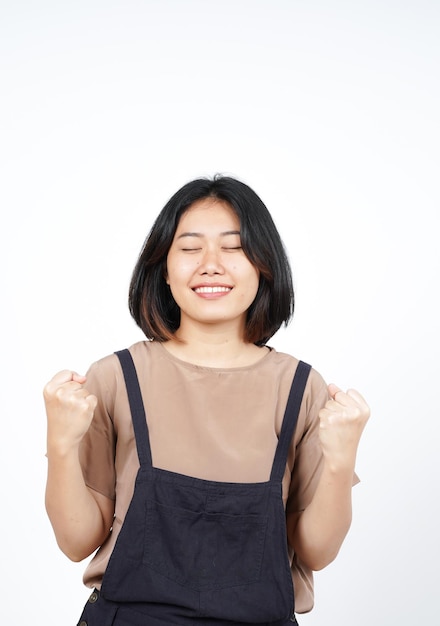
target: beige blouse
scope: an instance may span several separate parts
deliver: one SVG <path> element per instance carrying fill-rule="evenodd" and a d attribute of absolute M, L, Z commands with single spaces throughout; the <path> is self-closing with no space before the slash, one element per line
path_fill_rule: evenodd
<path fill-rule="evenodd" d="M 269 479 L 273 460 L 290 387 L 298 361 L 293 357 L 271 349 L 261 360 L 250 366 L 237 368 L 215 368 L 193 365 L 172 356 L 160 342 L 145 341 L 134 344 L 130 349 L 137 371 L 147 417 L 153 463 L 155 467 L 207 480 L 231 482 L 263 482 Z M 85 586 L 100 588 L 101 581 L 129 505 L 139 464 L 125 385 L 119 361 L 115 355 L 109 355 L 92 365 L 87 375 L 87 388 L 98 397 L 98 405 L 90 428 L 82 442 L 80 455 L 85 481 L 89 487 L 115 501 L 115 519 L 110 535 L 91 560 L 84 574 Z M 311 502 L 320 475 L 322 455 L 318 437 L 318 412 L 328 398 L 327 387 L 321 376 L 312 368 L 307 384 L 283 480 L 283 495 L 287 513 L 301 511 Z M 313 575 L 291 554 L 297 613 L 309 611 L 313 606 Z"/>

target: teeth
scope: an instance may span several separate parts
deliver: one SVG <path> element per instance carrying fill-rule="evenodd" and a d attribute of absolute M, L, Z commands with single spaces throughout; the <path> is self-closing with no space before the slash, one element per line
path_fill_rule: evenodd
<path fill-rule="evenodd" d="M 196 294 L 197 293 L 212 293 L 229 292 L 232 288 L 219 286 L 215 286 L 211 287 L 207 286 L 205 287 L 200 287 L 195 289 Z"/>

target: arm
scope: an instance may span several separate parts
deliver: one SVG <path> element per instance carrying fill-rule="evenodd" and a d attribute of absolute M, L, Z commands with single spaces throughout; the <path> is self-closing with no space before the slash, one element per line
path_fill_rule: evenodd
<path fill-rule="evenodd" d="M 45 387 L 44 394 L 47 417 L 47 444 L 48 472 L 46 490 L 46 507 L 58 544 L 63 552 L 72 560 L 79 561 L 90 555 L 96 548 L 100 546 L 110 531 L 114 513 L 114 504 L 112 500 L 88 488 L 85 484 L 79 459 L 79 446 L 82 438 L 90 426 L 97 400 L 95 396 L 90 394 L 84 386 L 86 378 L 68 370 L 57 374 Z"/>
<path fill-rule="evenodd" d="M 311 569 L 320 570 L 334 560 L 350 527 L 352 514 L 351 495 L 357 449 L 363 429 L 369 417 L 369 407 L 358 392 L 350 390 L 345 393 L 334 385 L 329 385 L 330 398 L 319 414 L 320 423 L 319 434 L 323 455 L 323 468 L 318 485 L 310 505 L 301 513 L 297 513 L 289 523 L 294 530 L 291 536 L 292 547 L 300 560 Z"/>

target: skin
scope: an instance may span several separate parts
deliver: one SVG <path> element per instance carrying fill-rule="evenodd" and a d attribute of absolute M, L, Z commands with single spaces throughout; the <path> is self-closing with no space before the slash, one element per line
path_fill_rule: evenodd
<path fill-rule="evenodd" d="M 334 560 L 350 527 L 352 518 L 352 482 L 355 469 L 356 455 L 361 436 L 370 414 L 370 409 L 360 393 L 352 389 L 344 392 L 335 385 L 330 383 L 328 390 L 330 398 L 319 413 L 320 424 L 319 433 L 324 459 L 323 470 L 311 504 L 301 514 L 291 515 L 287 521 L 289 541 L 300 560 L 313 570 L 321 570 Z"/>
<path fill-rule="evenodd" d="M 195 364 L 216 367 L 240 367 L 254 363 L 266 354 L 267 348 L 245 343 L 244 338 L 246 312 L 257 294 L 259 275 L 240 248 L 239 221 L 231 207 L 223 202 L 209 198 L 194 203 L 181 218 L 167 258 L 166 280 L 181 311 L 181 324 L 174 338 L 164 344 L 166 349 L 179 358 Z M 84 482 L 79 461 L 79 444 L 91 422 L 98 399 L 87 391 L 85 377 L 67 369 L 55 375 L 44 389 L 47 417 L 47 442 L 48 474 L 46 492 L 46 508 L 61 550 L 75 562 L 86 558 L 102 544 L 111 527 L 114 514 L 114 502 L 87 487 Z M 328 388 L 329 400 L 319 414 L 320 424 L 319 433 L 324 459 L 322 474 L 312 502 L 302 513 L 289 516 L 287 521 L 289 542 L 302 562 L 313 570 L 322 569 L 335 558 L 350 527 L 352 512 L 351 496 L 357 449 L 364 428 L 370 413 L 368 405 L 356 390 L 342 391 L 332 383 Z"/>
<path fill-rule="evenodd" d="M 194 203 L 181 217 L 167 257 L 167 282 L 181 312 L 180 326 L 173 339 L 165 344 L 166 349 L 182 359 L 200 365 L 219 367 L 231 367 L 250 364 L 263 356 L 268 350 L 243 341 L 246 313 L 256 296 L 259 282 L 259 271 L 249 262 L 240 245 L 240 225 L 237 216 L 227 203 L 209 198 Z M 210 293 L 210 289 L 221 289 L 216 293 Z"/>
<path fill-rule="evenodd" d="M 79 444 L 90 425 L 97 402 L 96 397 L 88 392 L 85 385 L 87 378 L 72 371 L 65 370 L 56 374 L 43 390 L 47 416 L 47 447 L 48 469 L 46 488 L 46 508 L 60 549 L 73 561 L 79 561 L 87 557 L 102 544 L 111 527 L 114 514 L 114 502 L 85 486 L 79 459 Z"/>

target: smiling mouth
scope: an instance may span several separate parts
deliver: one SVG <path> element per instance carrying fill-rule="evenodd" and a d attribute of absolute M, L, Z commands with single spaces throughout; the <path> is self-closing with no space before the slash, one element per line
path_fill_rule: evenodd
<path fill-rule="evenodd" d="M 204 286 L 202 287 L 198 287 L 193 290 L 195 291 L 193 292 L 202 294 L 205 293 L 209 294 L 214 293 L 226 293 L 231 291 L 232 289 L 231 287 L 215 286 L 209 287 L 211 286 Z"/>

